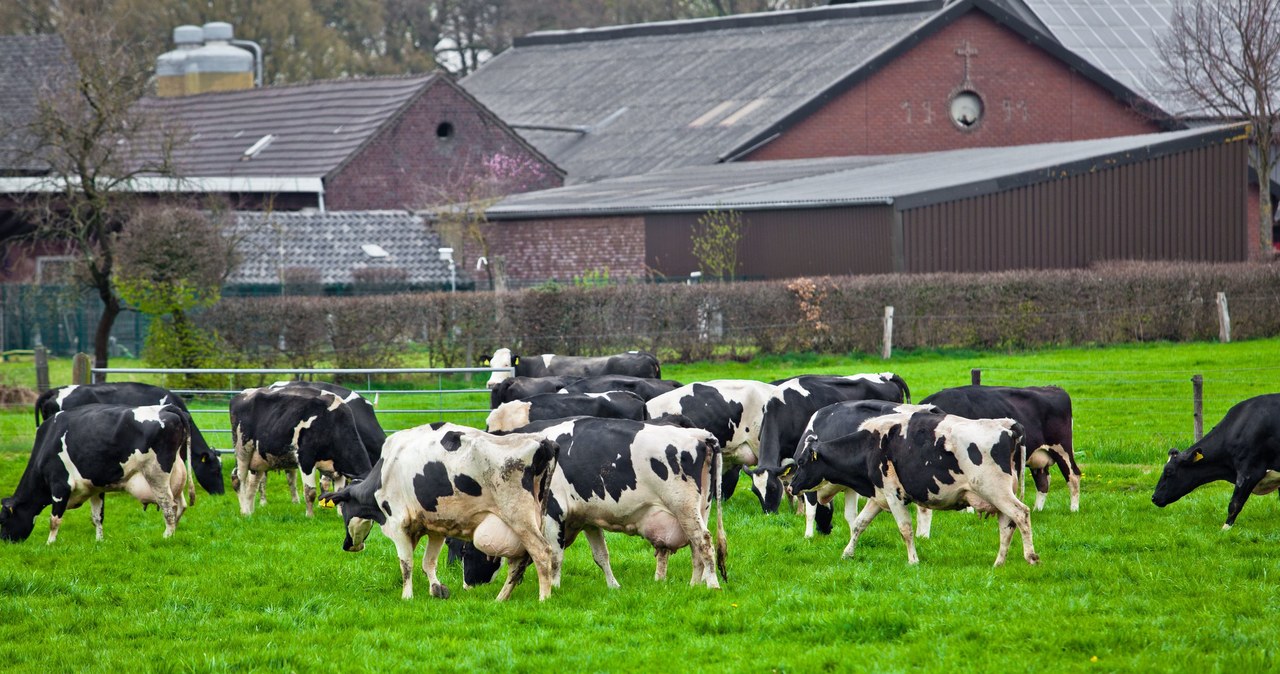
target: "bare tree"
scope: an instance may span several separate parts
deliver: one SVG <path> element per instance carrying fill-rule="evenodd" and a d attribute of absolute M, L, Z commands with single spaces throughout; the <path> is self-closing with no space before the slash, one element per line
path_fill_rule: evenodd
<path fill-rule="evenodd" d="M 1157 52 L 1163 65 L 1166 92 L 1190 108 L 1180 116 L 1242 120 L 1249 122 L 1252 138 L 1252 161 L 1258 175 L 1260 192 L 1259 254 L 1268 257 L 1272 254 L 1273 209 L 1271 199 L 1270 176 L 1276 164 L 1277 132 L 1280 128 L 1280 0 L 1187 0 L 1175 5 L 1169 32 L 1158 39 Z"/>
<path fill-rule="evenodd" d="M 56 22 L 67 51 L 65 67 L 39 90 L 35 115 L 22 131 L 34 141 L 27 158 L 47 166 L 47 171 L 21 204 L 36 224 L 35 237 L 68 243 L 78 257 L 78 278 L 101 299 L 104 307 L 94 335 L 94 367 L 107 366 L 110 331 L 123 307 L 113 277 L 115 254 L 113 235 L 135 201 L 134 185 L 142 175 L 173 175 L 167 162 L 171 154 L 171 136 L 134 104 L 147 90 L 152 68 L 144 50 L 117 40 L 113 25 L 98 15 L 66 11 Z"/>
<path fill-rule="evenodd" d="M 740 243 L 745 233 L 746 224 L 739 211 L 714 209 L 699 217 L 692 229 L 692 252 L 699 265 L 701 271 L 713 277 L 731 282 L 737 273 Z"/>

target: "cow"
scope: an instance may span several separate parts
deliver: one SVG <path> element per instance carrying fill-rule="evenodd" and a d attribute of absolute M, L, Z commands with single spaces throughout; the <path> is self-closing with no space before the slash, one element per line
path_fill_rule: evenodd
<path fill-rule="evenodd" d="M 660 364 L 655 355 L 646 352 L 634 351 L 602 357 L 583 357 L 548 354 L 532 357 L 522 357 L 505 348 L 499 348 L 487 362 L 487 366 L 498 368 L 513 367 L 515 376 L 532 377 L 543 377 L 561 375 L 584 377 L 611 374 L 618 374 L 646 378 L 661 378 Z M 488 387 L 492 388 L 513 374 L 506 372 L 494 372 L 488 381 Z"/>
<path fill-rule="evenodd" d="M 939 412 L 938 408 L 931 405 L 915 405 L 877 400 L 862 401 L 845 401 L 822 408 L 813 414 L 797 446 L 793 459 L 798 460 L 807 447 L 816 442 L 832 440 L 857 432 L 860 425 L 868 419 L 892 413 L 929 412 Z M 818 498 L 806 499 L 805 513 L 806 517 L 804 538 L 813 538 L 818 510 Z M 917 505 L 917 519 L 916 538 L 930 538 L 931 511 Z M 852 526 L 857 510 L 857 493 L 851 489 L 844 488 L 836 491 L 844 491 L 846 498 L 844 508 L 845 520 Z"/>
<path fill-rule="evenodd" d="M 847 376 L 805 375 L 783 380 L 765 406 L 761 425 L 759 462 L 756 468 L 748 470 L 752 480 L 752 488 L 759 500 L 765 513 L 777 512 L 784 491 L 778 476 L 783 460 L 792 456 L 812 415 L 827 405 L 850 400 L 880 400 L 910 403 L 910 392 L 904 380 L 896 374 L 887 372 L 876 374 L 858 374 Z M 817 514 L 819 528 L 829 534 L 832 510 L 824 505 Z"/>
<path fill-rule="evenodd" d="M 97 403 L 57 412 L 39 426 L 31 455 L 14 494 L 0 501 L 0 539 L 17 543 L 28 539 L 34 527 L 34 520 L 46 506 L 52 506 L 48 544 L 55 542 L 65 511 L 89 501 L 97 540 L 103 540 L 104 492 L 126 491 L 145 504 L 156 504 L 165 521 L 164 538 L 172 536 L 187 506 L 184 493 L 189 479 L 184 459 L 189 451 L 191 438 L 189 413 L 175 405 L 128 406 Z"/>
<path fill-rule="evenodd" d="M 1070 395 L 1057 386 L 1025 387 L 983 386 L 974 385 L 941 390 L 925 398 L 922 403 L 935 405 L 945 412 L 973 419 L 1010 417 L 1021 424 L 1026 434 L 1027 461 L 1036 488 L 1035 511 L 1043 510 L 1049 488 L 1050 466 L 1056 463 L 1067 482 L 1070 492 L 1070 511 L 1075 512 L 1079 510 L 1080 469 L 1076 463 L 1072 440 L 1073 419 Z"/>
<path fill-rule="evenodd" d="M 611 569 L 604 530 L 642 536 L 653 545 L 656 560 L 655 580 L 665 580 L 670 553 L 688 545 L 692 551 L 692 584 L 719 589 L 716 568 L 726 578 L 727 541 L 724 533 L 722 487 L 718 477 L 723 471 L 719 444 L 712 434 L 671 417 L 646 422 L 582 417 L 534 423 L 518 430 L 555 441 L 561 449 L 552 484 L 545 534 L 560 556 L 581 532 L 585 535 L 609 588 L 620 587 Z M 467 586 L 488 582 L 496 572 L 500 561 L 480 553 L 472 546 L 451 543 L 451 557 L 461 557 Z M 717 501 L 717 535 L 714 549 L 707 519 L 712 497 Z"/>
<path fill-rule="evenodd" d="M 1267 494 L 1280 488 L 1280 394 L 1266 394 L 1247 399 L 1231 407 L 1218 425 L 1184 451 L 1170 448 L 1167 460 L 1152 497 L 1153 504 L 1161 508 L 1178 500 L 1200 486 L 1215 481 L 1228 481 L 1235 484 L 1223 530 L 1231 529 L 1250 494 Z"/>
<path fill-rule="evenodd" d="M 486 420 L 486 427 L 489 432 L 508 431 L 525 426 L 532 422 L 579 416 L 641 420 L 645 418 L 645 402 L 637 395 L 623 390 L 605 393 L 567 394 L 557 393 L 539 394 L 524 400 L 508 402 L 491 411 Z"/>
<path fill-rule="evenodd" d="M 759 446 L 761 421 L 764 406 L 776 390 L 774 386 L 753 380 L 725 379 L 689 384 L 649 400 L 646 404 L 647 415 L 654 420 L 665 415 L 676 415 L 686 418 L 695 426 L 713 434 L 722 448 L 726 469 L 723 476 L 725 498 L 730 497 L 736 489 L 741 467 L 756 465 Z"/>
<path fill-rule="evenodd" d="M 89 404 L 101 403 L 143 406 L 171 404 L 190 414 L 183 399 L 162 387 L 136 382 L 111 382 L 86 385 L 69 385 L 48 390 L 40 395 L 35 404 L 35 421 L 37 426 L 60 411 Z M 197 426 L 192 422 L 189 430 L 192 436 L 191 451 L 191 470 L 197 483 L 209 494 L 218 495 L 226 493 L 221 461 L 218 452 L 210 447 Z"/>
<path fill-rule="evenodd" d="M 497 384 L 490 386 L 490 410 L 495 409 L 503 403 L 527 398 L 542 393 L 553 393 L 557 392 L 567 385 L 579 381 L 580 377 L 568 376 L 536 377 L 518 377 L 505 378 Z"/>
<path fill-rule="evenodd" d="M 634 393 L 647 402 L 655 397 L 684 386 L 679 381 L 636 377 L 625 375 L 601 375 L 583 378 L 572 383 L 562 386 L 561 390 L 567 393 L 600 393 L 612 391 L 628 391 Z"/>
<path fill-rule="evenodd" d="M 340 506 L 346 533 L 342 549 L 359 553 L 375 521 L 395 544 L 403 580 L 402 599 L 412 599 L 413 554 L 422 536 L 429 538 L 422 564 L 433 597 L 448 598 L 449 590 L 436 576 L 437 561 L 446 536 L 468 538 L 486 554 L 510 559 L 508 578 L 496 600 L 507 600 L 531 559 L 539 578 L 539 600 L 548 599 L 561 561 L 543 536 L 543 521 L 559 447 L 553 442 L 527 434 L 492 435 L 472 428 L 445 423 L 436 423 L 393 433 L 384 445 L 383 457 L 365 480 L 322 497 Z"/>
<path fill-rule="evenodd" d="M 238 492 L 241 513 L 247 516 L 253 514 L 255 498 L 266 470 L 301 470 L 308 518 L 314 514 L 317 472 L 336 478 L 361 478 L 369 472 L 371 465 L 350 406 L 334 393 L 310 387 L 263 388 L 246 389 L 230 401 L 230 415 L 236 459 L 236 470 L 241 487 Z"/>
<path fill-rule="evenodd" d="M 833 490 L 821 490 L 824 482 L 846 487 L 869 499 L 852 524 L 851 539 L 842 556 L 852 557 L 859 536 L 882 509 L 891 511 L 907 549 L 908 564 L 918 564 L 907 503 L 915 503 L 931 509 L 959 509 L 967 507 L 998 515 L 1000 540 L 995 566 L 1003 566 L 1015 526 L 1021 534 L 1024 560 L 1033 565 L 1040 563 L 1033 547 L 1029 508 L 1018 499 L 1015 490 L 1022 469 L 1023 427 L 1012 419 L 973 419 L 931 412 L 908 412 L 877 416 L 864 421 L 857 432 L 843 437 L 809 444 L 795 461 L 783 469 L 791 476 L 789 492 L 818 491 L 826 501 L 834 496 Z"/>

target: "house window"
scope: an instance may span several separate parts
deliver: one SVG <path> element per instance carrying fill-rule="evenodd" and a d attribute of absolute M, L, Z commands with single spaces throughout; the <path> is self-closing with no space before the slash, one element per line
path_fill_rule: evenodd
<path fill-rule="evenodd" d="M 448 121 L 439 123 L 436 129 L 436 134 L 438 138 L 443 139 L 451 138 L 454 134 L 454 126 Z"/>

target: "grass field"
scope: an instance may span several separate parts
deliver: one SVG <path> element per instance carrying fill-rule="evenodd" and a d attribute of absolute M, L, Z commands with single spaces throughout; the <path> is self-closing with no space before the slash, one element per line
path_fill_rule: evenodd
<path fill-rule="evenodd" d="M 833 535 L 804 541 L 800 517 L 762 514 L 750 491 L 742 489 L 727 504 L 730 578 L 721 592 L 688 587 L 689 554 L 676 554 L 666 583 L 654 583 L 652 552 L 638 539 L 610 535 L 613 567 L 623 588 L 608 592 L 584 542 L 568 550 L 562 587 L 541 604 L 531 579 L 505 605 L 492 602 L 497 585 L 462 592 L 459 570 L 442 566 L 453 599 L 431 600 L 419 570 L 412 601 L 399 600 L 400 578 L 391 543 L 376 532 L 360 555 L 341 551 L 341 521 L 331 509 L 308 521 L 300 505 L 289 503 L 283 479 L 271 480 L 271 502 L 249 519 L 239 517 L 234 498 L 200 496 L 172 539 L 162 540 L 162 518 L 120 494 L 107 497 L 105 541 L 96 544 L 87 508 L 69 513 L 55 546 L 45 546 L 46 512 L 29 542 L 0 547 L 0 670 L 219 670 L 818 671 L 1272 671 L 1279 651 L 1275 581 L 1280 508 L 1275 497 L 1252 499 L 1233 530 L 1221 532 L 1230 487 L 1211 484 L 1163 511 L 1150 505 L 1151 492 L 1168 446 L 1186 447 L 1192 433 L 1190 375 L 1205 376 L 1205 429 L 1242 398 L 1279 390 L 1280 339 L 1231 344 L 1148 345 L 1017 354 L 911 353 L 890 360 L 814 357 L 664 367 L 664 376 L 689 381 L 728 377 L 770 379 L 801 372 L 895 371 L 905 376 L 917 400 L 939 388 L 968 383 L 970 368 L 980 367 L 988 384 L 1061 384 L 1074 398 L 1076 442 L 1084 472 L 1081 512 L 1068 513 L 1065 486 L 1057 475 L 1045 510 L 1031 518 L 1042 565 L 1030 568 L 1015 553 L 1005 568 L 991 569 L 998 542 L 995 521 L 961 513 L 938 513 L 932 539 L 918 542 L 921 565 L 908 568 L 902 543 L 887 514 L 871 525 L 852 560 L 838 559 L 849 532 L 839 518 Z M 22 472 L 33 432 L 29 408 L 0 413 L 0 493 L 9 494 Z M 386 426 L 396 428 L 430 419 L 388 414 Z M 4 365 L 10 384 L 25 376 L 17 365 Z"/>

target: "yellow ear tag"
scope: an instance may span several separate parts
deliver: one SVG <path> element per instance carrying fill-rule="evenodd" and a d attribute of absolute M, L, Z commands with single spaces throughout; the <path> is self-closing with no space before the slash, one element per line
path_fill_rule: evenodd
<path fill-rule="evenodd" d="M 1193 455 L 1192 462 L 1197 462 L 1203 459 L 1204 457 L 1203 453 L 1197 450 Z"/>
<path fill-rule="evenodd" d="M 794 465 L 788 465 L 781 471 L 781 476 L 787 476 L 792 473 L 794 469 Z"/>
<path fill-rule="evenodd" d="M 512 364 L 513 366 L 518 365 L 520 361 L 519 357 L 517 357 L 513 359 Z"/>
<path fill-rule="evenodd" d="M 816 449 L 811 448 L 811 459 L 812 461 L 816 461 L 818 457 L 818 453 L 817 453 Z"/>

